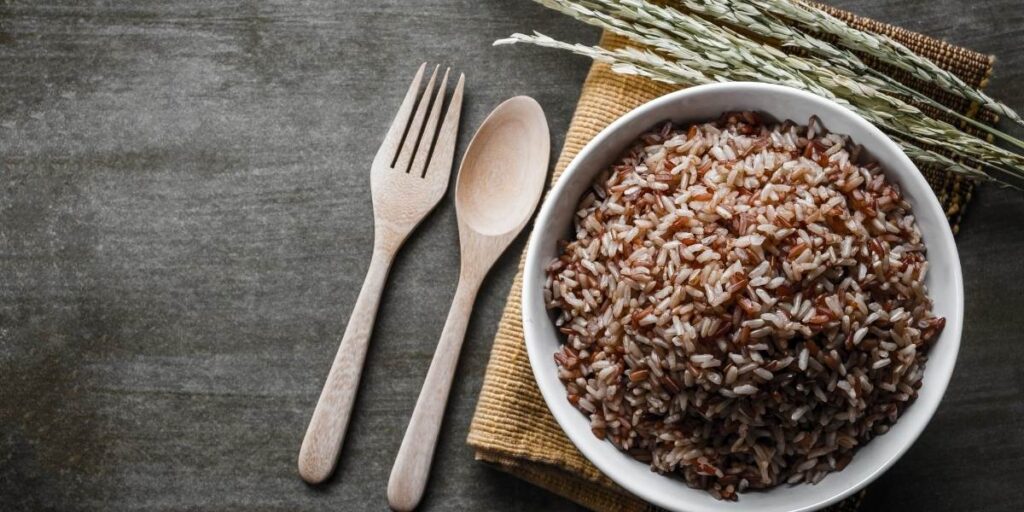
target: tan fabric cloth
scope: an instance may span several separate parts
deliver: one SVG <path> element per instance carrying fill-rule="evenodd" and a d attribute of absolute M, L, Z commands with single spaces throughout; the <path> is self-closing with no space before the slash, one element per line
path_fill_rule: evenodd
<path fill-rule="evenodd" d="M 476 458 L 594 510 L 603 511 L 642 511 L 653 507 L 619 487 L 602 474 L 576 450 L 552 417 L 535 384 L 523 341 L 521 318 L 522 263 L 520 263 L 496 336 L 492 353 L 467 442 L 476 449 Z M 587 77 L 552 178 L 556 180 L 581 148 L 609 123 L 637 106 L 674 90 L 673 86 L 612 73 L 606 64 L 594 64 Z M 984 85 L 991 71 L 992 61 L 990 57 L 949 45 L 943 42 L 827 7 L 821 7 L 859 27 L 892 36 L 920 54 L 928 56 L 973 84 Z M 971 183 L 932 169 L 923 169 L 955 227 L 970 196 Z M 976 107 L 942 94 L 935 97 L 965 113 L 976 113 Z M 858 507 L 863 493 L 838 504 L 833 510 L 853 511 Z M 600 44 L 606 47 L 623 46 L 625 40 L 605 33 Z"/>

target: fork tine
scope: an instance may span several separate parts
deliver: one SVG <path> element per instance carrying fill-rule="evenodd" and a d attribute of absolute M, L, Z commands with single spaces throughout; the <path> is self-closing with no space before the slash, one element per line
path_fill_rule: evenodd
<path fill-rule="evenodd" d="M 465 75 L 460 73 L 459 79 L 450 101 L 444 120 L 438 134 L 433 153 L 424 176 L 429 176 L 434 179 L 444 179 L 446 183 L 450 176 L 458 130 L 461 111 Z"/>
<path fill-rule="evenodd" d="M 403 101 L 379 149 L 375 161 L 385 162 L 388 167 L 393 162 L 413 108 L 425 69 L 426 63 L 422 63 L 418 69 Z"/>
<path fill-rule="evenodd" d="M 430 102 L 439 66 L 440 65 L 436 65 L 432 75 L 424 91 L 412 120 L 407 131 L 407 134 L 401 148 L 393 169 L 400 172 L 406 172 L 408 168 L 421 133 L 422 126 L 428 106 Z"/>
<path fill-rule="evenodd" d="M 445 72 L 440 86 L 438 90 L 432 106 L 431 111 L 419 142 L 412 165 L 409 170 L 410 175 L 423 177 L 425 168 L 436 133 L 436 129 L 446 90 L 450 68 L 447 68 Z"/>

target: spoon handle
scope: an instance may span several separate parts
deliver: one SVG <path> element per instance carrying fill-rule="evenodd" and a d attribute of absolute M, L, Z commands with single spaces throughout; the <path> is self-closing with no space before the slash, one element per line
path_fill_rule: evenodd
<path fill-rule="evenodd" d="M 388 489 L 388 499 L 391 509 L 399 511 L 411 511 L 417 506 L 424 492 L 432 459 L 470 314 L 480 283 L 480 278 L 462 276 L 436 350 L 389 478 Z"/>
<path fill-rule="evenodd" d="M 328 478 L 334 469 L 351 414 L 381 295 L 395 251 L 375 248 L 363 285 L 356 302 L 302 443 L 298 463 L 299 475 L 308 483 L 319 483 Z"/>

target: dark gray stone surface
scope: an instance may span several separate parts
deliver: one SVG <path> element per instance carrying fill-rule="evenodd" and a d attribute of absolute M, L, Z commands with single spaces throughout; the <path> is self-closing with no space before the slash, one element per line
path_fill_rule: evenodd
<path fill-rule="evenodd" d="M 144 1 L 0 1 L 0 510 L 381 510 L 386 480 L 454 290 L 458 255 L 453 204 L 446 200 L 409 241 L 397 260 L 382 304 L 353 422 L 336 478 L 320 488 L 303 485 L 294 470 L 299 443 L 367 265 L 372 234 L 367 168 L 415 66 L 422 61 L 449 63 L 468 76 L 460 155 L 473 131 L 493 105 L 514 94 L 534 95 L 547 111 L 557 152 L 589 62 L 569 55 L 530 48 L 491 48 L 491 41 L 515 31 L 537 30 L 572 40 L 595 42 L 597 32 L 528 2 L 443 0 L 415 3 L 330 1 L 189 3 Z M 967 323 L 956 374 L 938 415 L 914 447 L 871 488 L 868 504 L 879 510 L 1016 510 L 1024 495 L 1024 379 L 1020 330 L 1024 194 L 984 186 L 977 192 L 958 240 L 966 279 Z M 499 263 L 482 290 L 471 325 L 423 509 L 572 510 L 574 505 L 476 462 L 464 442 L 492 339 L 522 240 Z M 1017 0 L 939 1 L 847 0 L 841 6 L 999 56 L 992 92 L 1023 110 L 1024 12 Z"/>

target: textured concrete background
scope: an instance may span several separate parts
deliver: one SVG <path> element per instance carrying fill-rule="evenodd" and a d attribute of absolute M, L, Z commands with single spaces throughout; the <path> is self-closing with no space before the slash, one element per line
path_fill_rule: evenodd
<path fill-rule="evenodd" d="M 513 94 L 532 94 L 547 111 L 557 152 L 588 64 L 584 59 L 532 48 L 491 48 L 491 41 L 515 31 L 537 30 L 572 40 L 595 42 L 596 31 L 527 2 L 448 0 L 418 2 L 288 1 L 197 3 L 179 1 L 4 1 L 0 2 L 0 509 L 7 510 L 381 510 L 386 480 L 454 290 L 458 257 L 454 209 L 449 197 L 410 239 L 395 263 L 380 313 L 343 459 L 333 482 L 315 489 L 300 482 L 294 468 L 300 440 L 368 263 L 372 234 L 368 171 L 371 158 L 416 66 L 423 61 L 448 63 L 468 76 L 460 156 L 473 130 L 493 106 Z M 933 423 L 898 464 L 870 488 L 869 506 L 886 510 L 1016 510 L 1024 495 L 1024 374 L 1020 369 L 1024 223 L 1024 195 L 987 186 L 977 192 L 958 240 L 966 278 L 967 324 L 956 375 Z M 522 240 L 499 263 L 482 290 L 468 334 L 424 509 L 573 510 L 574 505 L 476 462 L 464 442 L 500 310 Z M 937 1 L 846 0 L 837 5 L 999 56 L 992 92 L 1024 110 L 1024 13 L 1018 0 Z"/>

